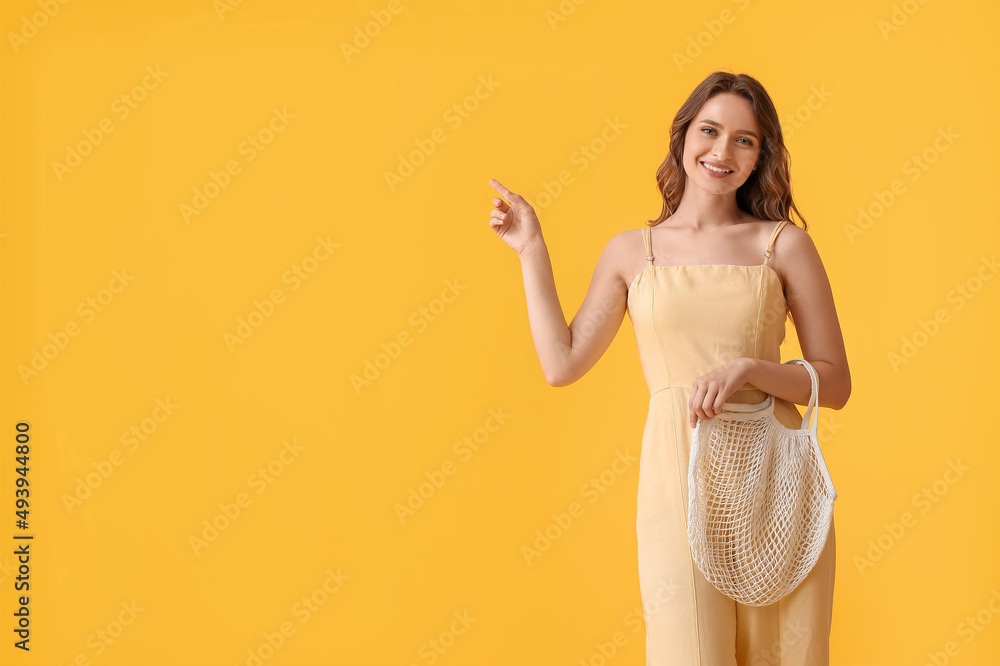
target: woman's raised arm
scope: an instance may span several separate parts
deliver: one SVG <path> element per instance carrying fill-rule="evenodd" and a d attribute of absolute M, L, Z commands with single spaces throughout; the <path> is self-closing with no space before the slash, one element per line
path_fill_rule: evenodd
<path fill-rule="evenodd" d="M 618 257 L 623 256 L 625 236 L 623 231 L 608 242 L 597 264 L 587 295 L 572 323 L 567 325 L 557 294 L 550 258 L 542 236 L 540 225 L 532 207 L 518 194 L 512 192 L 492 178 L 489 182 L 510 204 L 498 198 L 493 200 L 490 225 L 501 239 L 517 252 L 521 262 L 530 329 L 545 379 L 552 386 L 563 386 L 573 383 L 593 367 L 609 346 L 621 325 L 626 308 L 627 288 L 617 266 Z"/>

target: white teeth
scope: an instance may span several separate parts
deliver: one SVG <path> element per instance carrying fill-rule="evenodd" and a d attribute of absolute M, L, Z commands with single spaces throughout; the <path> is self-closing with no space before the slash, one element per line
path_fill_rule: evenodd
<path fill-rule="evenodd" d="M 729 170 L 719 169 L 710 165 L 706 163 L 702 162 L 702 164 L 711 170 L 720 173 L 730 173 L 731 171 Z"/>

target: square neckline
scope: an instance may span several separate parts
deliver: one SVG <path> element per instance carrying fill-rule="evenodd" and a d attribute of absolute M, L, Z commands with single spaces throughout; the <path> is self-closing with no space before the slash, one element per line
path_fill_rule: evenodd
<path fill-rule="evenodd" d="M 784 285 L 779 274 L 768 262 L 774 242 L 781 229 L 787 224 L 789 220 L 780 220 L 775 224 L 764 253 L 764 261 L 758 264 L 733 264 L 719 263 L 697 264 L 665 265 L 657 265 L 653 263 L 650 231 L 652 227 L 646 226 L 640 228 L 646 253 L 647 263 L 633 278 L 627 289 L 627 299 L 630 295 L 637 281 L 649 268 L 674 269 L 687 269 L 699 267 L 714 268 L 753 268 L 762 267 L 768 269 L 781 287 L 779 293 L 783 301 L 787 304 L 784 293 Z"/>
<path fill-rule="evenodd" d="M 673 265 L 663 265 L 647 264 L 637 273 L 627 288 L 627 295 L 631 295 L 637 281 L 648 269 L 685 269 L 705 267 L 748 268 L 764 268 L 768 269 L 782 287 L 780 294 L 784 301 L 784 286 L 778 273 L 773 267 L 766 263 L 748 265 L 740 264 L 723 264 L 715 263 L 713 264 L 695 264 Z"/>

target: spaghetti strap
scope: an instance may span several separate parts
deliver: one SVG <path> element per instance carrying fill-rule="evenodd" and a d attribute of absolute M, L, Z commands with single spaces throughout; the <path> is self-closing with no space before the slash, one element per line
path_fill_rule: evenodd
<path fill-rule="evenodd" d="M 772 248 L 777 236 L 780 231 L 788 221 L 786 220 L 780 220 L 775 226 L 770 238 L 765 252 L 764 265 L 766 265 L 772 253 Z"/>
<path fill-rule="evenodd" d="M 641 229 L 643 237 L 643 240 L 646 252 L 646 258 L 649 266 L 653 264 L 653 258 L 651 246 L 650 227 L 645 226 Z"/>

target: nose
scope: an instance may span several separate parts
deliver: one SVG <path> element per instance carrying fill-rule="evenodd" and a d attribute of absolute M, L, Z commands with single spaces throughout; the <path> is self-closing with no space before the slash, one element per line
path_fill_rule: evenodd
<path fill-rule="evenodd" d="M 726 144 L 722 144 L 722 148 L 717 144 L 713 149 L 712 153 L 715 158 L 720 161 L 725 161 L 729 156 L 729 151 L 725 149 Z"/>

